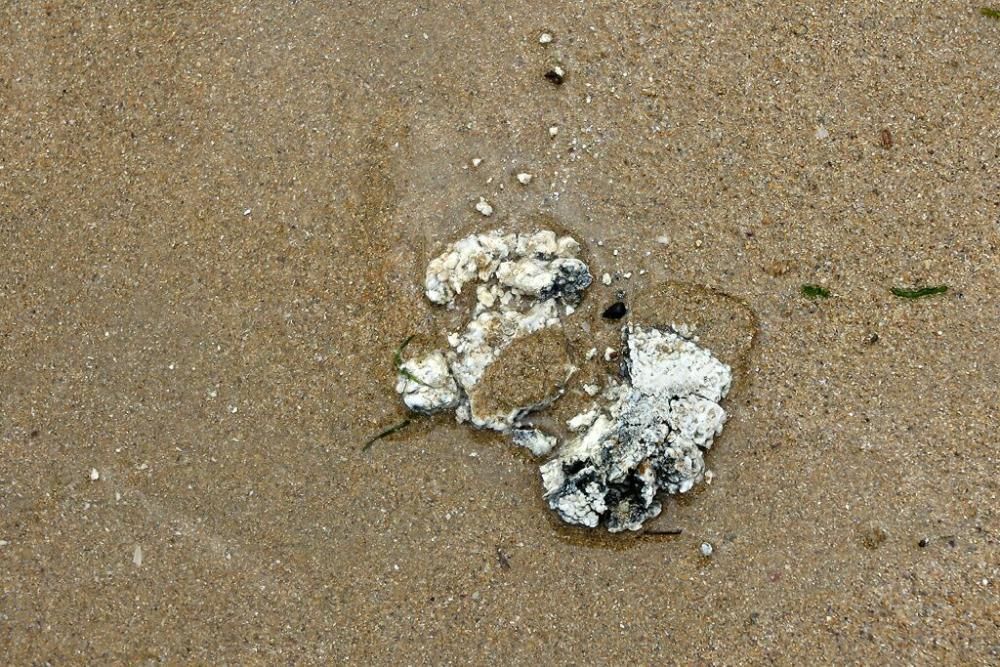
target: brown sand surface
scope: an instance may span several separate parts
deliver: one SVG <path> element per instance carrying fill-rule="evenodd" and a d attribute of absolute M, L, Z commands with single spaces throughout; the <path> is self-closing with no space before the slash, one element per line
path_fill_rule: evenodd
<path fill-rule="evenodd" d="M 997 663 L 1000 659 L 998 474 L 1000 409 L 1000 25 L 968 2 L 290 2 L 4 2 L 0 8 L 0 652 L 6 664 L 612 664 Z M 760 327 L 725 432 L 707 457 L 715 482 L 667 503 L 656 528 L 683 528 L 682 536 L 600 538 L 563 529 L 543 505 L 536 464 L 498 435 L 473 431 L 444 416 L 422 421 L 360 453 L 365 439 L 406 415 L 393 389 L 392 351 L 410 333 L 442 335 L 456 320 L 425 302 L 419 281 L 429 256 L 470 230 L 524 227 L 542 213 L 579 238 L 595 272 L 617 274 L 612 287 L 595 282 L 584 302 L 593 308 L 676 281 L 728 293 L 751 310 Z M 950 284 L 949 293 L 915 302 L 894 297 L 890 286 Z M 823 284 L 833 295 L 813 302 L 799 294 L 802 283 Z M 542 77 L 558 61 L 568 74 L 562 87 Z M 497 209 L 488 221 L 472 209 L 481 196 Z M 535 175 L 527 187 L 513 180 L 520 170 Z"/>

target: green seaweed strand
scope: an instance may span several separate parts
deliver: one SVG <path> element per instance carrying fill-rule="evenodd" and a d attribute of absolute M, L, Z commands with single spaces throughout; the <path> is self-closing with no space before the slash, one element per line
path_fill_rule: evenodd
<path fill-rule="evenodd" d="M 911 289 L 907 288 L 892 287 L 891 291 L 895 296 L 908 299 L 917 299 L 938 294 L 946 293 L 949 289 L 947 285 L 938 285 Z"/>
<path fill-rule="evenodd" d="M 813 284 L 803 284 L 801 287 L 801 292 L 804 297 L 812 299 L 823 298 L 830 298 L 830 291 L 822 286 Z"/>

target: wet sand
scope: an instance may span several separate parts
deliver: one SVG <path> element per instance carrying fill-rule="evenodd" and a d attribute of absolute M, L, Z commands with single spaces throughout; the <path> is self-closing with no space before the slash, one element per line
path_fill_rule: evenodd
<path fill-rule="evenodd" d="M 796 3 L 450 3 L 324 3 L 303 1 L 254 5 L 196 2 L 121 4 L 5 3 L 0 13 L 0 652 L 10 664 L 296 663 L 413 664 L 799 664 L 835 663 L 991 664 L 1000 659 L 997 428 L 1000 423 L 1000 152 L 1000 26 L 967 3 L 843 3 L 806 11 Z M 666 284 L 691 283 L 731 296 L 752 310 L 758 329 L 725 431 L 707 457 L 714 483 L 667 503 L 655 527 L 684 529 L 680 536 L 612 538 L 564 529 L 543 506 L 536 465 L 499 435 L 471 431 L 445 416 L 421 421 L 361 453 L 364 440 L 406 415 L 393 389 L 392 351 L 412 332 L 439 336 L 457 322 L 422 299 L 424 265 L 443 245 L 472 230 L 530 228 L 541 214 L 578 237 L 595 272 L 618 275 L 610 288 L 597 281 L 584 302 L 601 309 L 617 293 L 654 294 Z M 913 302 L 891 295 L 890 287 L 949 284 L 949 293 Z M 832 296 L 812 301 L 799 293 L 805 282 L 826 286 Z M 560 87 L 543 76 L 558 61 L 568 74 Z M 472 208 L 482 196 L 496 209 L 488 220 Z"/>

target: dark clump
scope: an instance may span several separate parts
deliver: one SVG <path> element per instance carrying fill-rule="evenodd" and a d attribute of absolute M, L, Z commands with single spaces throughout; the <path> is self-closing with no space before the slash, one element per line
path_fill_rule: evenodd
<path fill-rule="evenodd" d="M 546 79 L 556 85 L 562 85 L 565 80 L 565 72 L 561 68 L 557 67 L 546 72 L 544 76 Z"/>
<path fill-rule="evenodd" d="M 803 284 L 801 287 L 801 292 L 803 296 L 810 299 L 827 298 L 830 296 L 830 291 L 822 286 L 813 284 Z"/>
<path fill-rule="evenodd" d="M 893 147 L 893 138 L 891 133 L 888 128 L 883 128 L 880 133 L 880 144 L 882 148 L 887 150 Z"/>
<path fill-rule="evenodd" d="M 872 345 L 876 343 L 880 340 L 878 333 L 874 332 L 867 337 L 865 342 L 869 345 Z"/>
<path fill-rule="evenodd" d="M 611 320 L 618 320 L 622 318 L 627 314 L 628 310 L 623 301 L 617 301 L 610 305 L 602 314 L 603 318 Z"/>
<path fill-rule="evenodd" d="M 928 546 L 930 542 L 930 540 L 926 537 L 919 540 L 918 545 L 919 547 L 924 548 Z"/>
<path fill-rule="evenodd" d="M 912 289 L 895 287 L 891 288 L 891 293 L 898 297 L 910 299 L 916 299 L 934 295 L 946 293 L 949 289 L 947 285 L 939 285 Z"/>

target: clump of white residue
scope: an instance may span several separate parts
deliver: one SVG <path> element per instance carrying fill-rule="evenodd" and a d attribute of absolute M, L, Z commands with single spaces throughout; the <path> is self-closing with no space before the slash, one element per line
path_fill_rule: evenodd
<path fill-rule="evenodd" d="M 673 331 L 628 324 L 622 330 L 622 383 L 601 395 L 606 401 L 595 419 L 590 410 L 570 421 L 581 432 L 563 445 L 554 458 L 540 467 L 546 499 L 565 522 L 593 527 L 603 522 L 610 531 L 638 530 L 645 520 L 657 516 L 662 509 L 655 495 L 660 491 L 683 494 L 705 478 L 704 453 L 722 429 L 726 415 L 719 403 L 729 391 L 732 378 L 731 369 L 697 344 Z"/>
<path fill-rule="evenodd" d="M 696 343 L 694 331 L 679 323 L 663 328 L 634 324 L 623 325 L 621 349 L 606 348 L 604 362 L 617 361 L 618 376 L 601 385 L 583 385 L 584 392 L 594 399 L 587 409 L 566 422 L 570 434 L 564 442 L 528 421 L 528 416 L 547 407 L 562 395 L 564 382 L 528 405 L 495 407 L 481 395 L 492 394 L 492 384 L 481 384 L 489 368 L 517 341 L 543 329 L 561 327 L 564 319 L 572 315 L 593 280 L 589 267 L 577 257 L 581 247 L 575 239 L 546 230 L 528 234 L 510 234 L 497 231 L 470 235 L 450 245 L 427 265 L 424 287 L 429 301 L 453 309 L 466 286 L 477 282 L 468 323 L 447 335 L 447 346 L 399 362 L 396 390 L 411 410 L 425 414 L 454 409 L 458 421 L 505 433 L 536 456 L 552 456 L 540 466 L 544 497 L 552 509 L 567 523 L 593 527 L 603 525 L 610 531 L 636 530 L 661 511 L 658 493 L 685 493 L 707 477 L 704 454 L 723 427 L 727 415 L 720 405 L 732 383 L 732 369 Z M 546 352 L 542 358 L 563 366 L 555 374 L 568 379 L 575 369 L 566 357 L 558 361 Z M 599 356 L 595 347 L 585 356 L 589 362 Z"/>
<path fill-rule="evenodd" d="M 434 303 L 454 308 L 458 297 L 469 282 L 478 282 L 471 318 L 465 327 L 448 335 L 448 347 L 401 363 L 396 389 L 410 409 L 424 414 L 454 408 L 459 421 L 468 421 L 479 427 L 515 433 L 515 441 L 539 455 L 552 449 L 553 436 L 520 430 L 520 419 L 544 404 L 522 406 L 509 412 L 483 415 L 471 408 L 469 398 L 489 367 L 513 341 L 545 328 L 559 326 L 563 317 L 572 313 L 593 280 L 587 265 L 577 257 L 581 245 L 570 236 L 558 237 L 553 231 L 543 230 L 534 233 L 516 234 L 496 231 L 468 236 L 450 245 L 428 264 L 424 284 L 426 297 Z"/>

